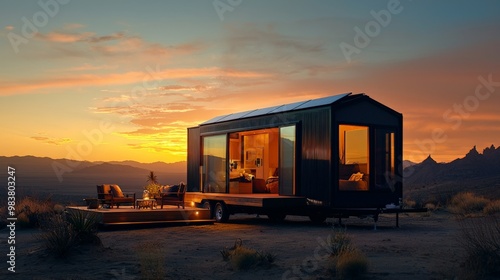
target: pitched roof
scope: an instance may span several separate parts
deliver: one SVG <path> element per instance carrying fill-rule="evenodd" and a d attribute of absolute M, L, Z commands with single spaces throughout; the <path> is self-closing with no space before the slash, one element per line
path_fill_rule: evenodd
<path fill-rule="evenodd" d="M 284 104 L 260 109 L 257 109 L 241 112 L 218 116 L 204 122 L 199 125 L 211 124 L 221 122 L 252 117 L 265 115 L 279 113 L 294 111 L 315 107 L 330 105 L 338 101 L 347 96 L 351 95 L 351 93 L 345 93 L 343 94 L 335 95 L 331 96 L 292 103 L 288 104 Z"/>

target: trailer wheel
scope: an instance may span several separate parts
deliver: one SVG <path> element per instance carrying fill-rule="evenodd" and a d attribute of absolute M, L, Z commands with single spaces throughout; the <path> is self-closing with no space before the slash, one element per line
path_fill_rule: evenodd
<path fill-rule="evenodd" d="M 268 218 L 273 222 L 277 223 L 280 222 L 284 221 L 285 217 L 286 219 L 286 215 L 285 213 L 277 212 L 275 213 L 267 213 Z"/>
<path fill-rule="evenodd" d="M 314 213 L 309 215 L 310 220 L 314 223 L 316 224 L 320 224 L 324 223 L 326 219 L 326 215 L 322 214 L 324 213 Z"/>
<path fill-rule="evenodd" d="M 227 222 L 229 218 L 229 213 L 227 208 L 223 202 L 217 202 L 215 205 L 214 213 L 216 222 Z"/>
<path fill-rule="evenodd" d="M 212 219 L 214 215 L 213 214 L 212 206 L 210 202 L 209 201 L 205 201 L 202 205 L 202 208 L 210 210 L 209 211 L 209 218 Z"/>

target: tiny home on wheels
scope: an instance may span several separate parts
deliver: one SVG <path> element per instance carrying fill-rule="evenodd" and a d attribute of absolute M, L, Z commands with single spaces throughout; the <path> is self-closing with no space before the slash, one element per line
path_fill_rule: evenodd
<path fill-rule="evenodd" d="M 201 206 L 210 208 L 217 221 L 226 221 L 231 213 L 251 213 L 266 214 L 272 219 L 284 219 L 286 215 L 307 215 L 314 221 L 322 221 L 327 217 L 340 217 L 381 213 L 390 209 L 398 209 L 402 199 L 402 166 L 402 114 L 374 100 L 367 95 L 346 93 L 322 98 L 219 116 L 188 129 L 188 192 L 185 198 Z"/>

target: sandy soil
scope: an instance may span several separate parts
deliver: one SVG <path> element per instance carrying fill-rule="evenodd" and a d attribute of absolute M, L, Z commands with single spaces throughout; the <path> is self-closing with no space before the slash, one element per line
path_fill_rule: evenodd
<path fill-rule="evenodd" d="M 18 230 L 16 234 L 17 244 L 16 273 L 8 273 L 5 261 L 0 275 L 0 279 L 141 279 L 140 257 L 149 250 L 153 256 L 156 248 L 161 248 L 160 255 L 163 259 L 166 279 L 330 279 L 330 275 L 326 269 L 328 252 L 324 245 L 327 238 L 332 232 L 332 223 L 338 220 L 328 219 L 325 225 L 312 225 L 307 219 L 300 217 L 288 217 L 283 224 L 271 224 L 265 215 L 259 218 L 247 215 L 232 216 L 229 223 L 221 224 L 107 231 L 98 232 L 104 246 L 79 248 L 65 259 L 58 259 L 43 250 L 43 243 L 37 238 L 37 230 Z M 459 233 L 458 225 L 451 215 L 443 212 L 436 212 L 426 218 L 421 214 L 401 215 L 400 220 L 400 228 L 395 228 L 395 215 L 381 216 L 376 231 L 373 227 L 373 220 L 353 218 L 342 220 L 356 245 L 369 258 L 370 266 L 366 279 L 440 279 L 453 278 L 459 271 L 464 252 L 457 237 Z M 259 268 L 242 271 L 233 270 L 229 263 L 223 261 L 219 251 L 225 247 L 231 247 L 238 238 L 242 239 L 243 245 L 259 250 L 264 250 L 276 255 L 275 264 L 268 268 Z M 7 231 L 2 229 L 0 238 L 2 245 L 2 254 L 5 258 Z"/>

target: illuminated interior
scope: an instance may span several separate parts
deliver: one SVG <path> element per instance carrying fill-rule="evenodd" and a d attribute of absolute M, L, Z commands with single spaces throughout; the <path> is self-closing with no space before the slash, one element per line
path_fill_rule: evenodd
<path fill-rule="evenodd" d="M 203 149 L 202 184 L 204 192 L 229 193 L 279 193 L 279 154 L 280 132 L 279 128 L 268 128 L 256 130 L 236 132 L 225 135 L 209 136 L 203 137 Z M 228 160 L 226 160 L 226 154 L 227 138 L 228 136 Z"/>
<path fill-rule="evenodd" d="M 339 190 L 344 191 L 368 191 L 370 187 L 369 180 L 370 161 L 369 152 L 369 129 L 367 126 L 347 125 L 339 125 Z"/>

